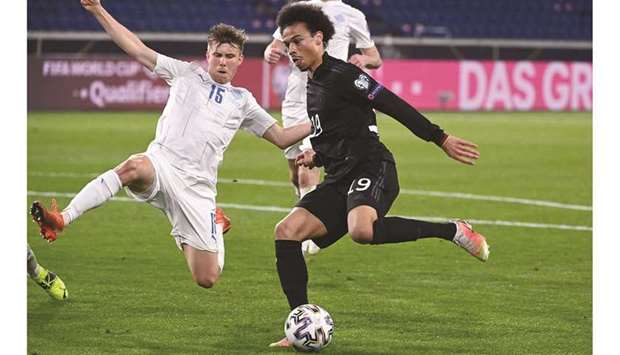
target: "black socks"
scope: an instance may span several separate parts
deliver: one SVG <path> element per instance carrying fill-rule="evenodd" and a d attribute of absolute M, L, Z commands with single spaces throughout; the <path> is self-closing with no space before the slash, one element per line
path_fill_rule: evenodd
<path fill-rule="evenodd" d="M 300 305 L 308 303 L 307 290 L 308 275 L 306 266 L 301 249 L 301 242 L 289 240 L 275 240 L 276 264 L 282 289 L 288 300 L 290 308 L 292 309 Z"/>
<path fill-rule="evenodd" d="M 451 241 L 455 235 L 457 226 L 453 223 L 436 223 L 398 217 L 384 217 L 376 220 L 373 226 L 374 233 L 371 244 L 381 244 L 407 242 L 425 238 L 436 237 Z"/>

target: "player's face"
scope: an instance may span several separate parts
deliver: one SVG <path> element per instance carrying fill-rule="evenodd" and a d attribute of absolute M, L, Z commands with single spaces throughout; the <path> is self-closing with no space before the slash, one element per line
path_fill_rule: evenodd
<path fill-rule="evenodd" d="M 323 33 L 319 31 L 312 35 L 308 29 L 305 23 L 298 22 L 292 25 L 285 27 L 282 33 L 282 40 L 286 47 L 291 58 L 296 66 L 302 71 L 310 70 L 313 71 L 320 65 L 324 49 L 323 46 Z"/>
<path fill-rule="evenodd" d="M 214 43 L 209 45 L 207 52 L 208 72 L 213 80 L 221 84 L 225 84 L 231 82 L 236 74 L 239 65 L 243 62 L 243 56 L 240 49 L 237 46 L 227 43 L 220 44 Z"/>

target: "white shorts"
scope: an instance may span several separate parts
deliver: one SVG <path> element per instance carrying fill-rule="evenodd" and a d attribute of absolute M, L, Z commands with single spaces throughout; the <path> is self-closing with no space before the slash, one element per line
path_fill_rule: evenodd
<path fill-rule="evenodd" d="M 172 226 L 171 234 L 174 238 L 178 248 L 182 250 L 182 245 L 186 244 L 199 250 L 204 250 L 218 253 L 218 266 L 223 270 L 225 253 L 222 229 L 215 223 L 215 193 L 207 186 L 196 181 L 182 171 L 169 164 L 163 156 L 156 151 L 145 153 L 153 165 L 156 173 L 154 184 L 149 191 L 142 193 L 133 192 L 127 186 L 126 191 L 128 195 L 139 201 L 148 203 L 164 212 L 167 216 Z"/>

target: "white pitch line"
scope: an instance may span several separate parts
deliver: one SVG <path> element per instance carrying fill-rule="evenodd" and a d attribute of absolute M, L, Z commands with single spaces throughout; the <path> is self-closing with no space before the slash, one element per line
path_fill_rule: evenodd
<path fill-rule="evenodd" d="M 518 204 L 533 206 L 585 211 L 592 211 L 592 207 L 587 205 L 568 204 L 553 201 L 541 200 L 527 199 L 511 197 L 488 195 L 483 195 L 455 192 L 430 191 L 424 190 L 401 189 L 399 194 L 408 195 L 412 195 L 461 199 L 487 201 Z M 219 178 L 217 183 L 232 184 L 236 184 L 260 186 L 291 187 L 290 183 L 279 181 L 274 181 L 250 179 L 239 179 Z M 100 174 L 57 173 L 35 172 L 29 172 L 28 175 L 57 178 L 59 177 L 70 178 L 94 178 Z"/>
<path fill-rule="evenodd" d="M 550 224 L 511 221 L 491 220 L 484 220 L 468 219 L 472 224 L 530 228 L 545 229 L 555 229 L 581 231 L 592 231 L 592 227 L 576 225 Z M 266 206 L 256 205 L 250 205 L 218 202 L 217 205 L 224 208 L 237 209 L 264 212 L 271 212 L 286 213 L 290 211 L 291 207 Z M 76 195 L 72 193 L 54 192 L 50 192 L 28 191 L 28 196 L 51 197 L 57 197 L 72 198 Z M 416 216 L 401 216 L 407 218 L 412 218 L 421 220 L 438 221 L 454 220 L 455 218 L 442 217 Z M 131 198 L 125 197 L 114 197 L 111 201 L 126 202 L 139 202 Z"/>

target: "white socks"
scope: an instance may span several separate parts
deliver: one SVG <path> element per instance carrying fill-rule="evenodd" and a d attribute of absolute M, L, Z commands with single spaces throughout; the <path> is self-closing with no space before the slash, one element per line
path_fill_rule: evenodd
<path fill-rule="evenodd" d="M 27 255 L 27 271 L 30 277 L 34 279 L 37 279 L 39 274 L 39 265 L 33 251 L 32 250 L 28 244 Z"/>
<path fill-rule="evenodd" d="M 113 170 L 109 170 L 91 181 L 72 199 L 69 205 L 62 213 L 65 225 L 67 225 L 72 222 L 85 212 L 101 205 L 113 197 L 122 187 L 121 181 L 117 173 Z"/>

